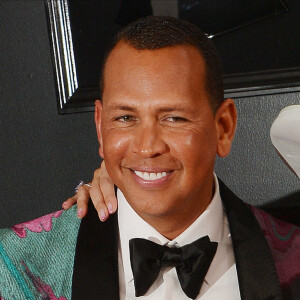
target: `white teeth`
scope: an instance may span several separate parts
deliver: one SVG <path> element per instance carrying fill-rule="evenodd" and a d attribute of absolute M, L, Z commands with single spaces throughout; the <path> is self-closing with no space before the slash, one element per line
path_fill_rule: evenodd
<path fill-rule="evenodd" d="M 155 173 L 150 173 L 150 180 L 154 180 L 158 178 L 155 177 L 157 177 Z"/>
<path fill-rule="evenodd" d="M 142 172 L 138 171 L 134 171 L 136 175 L 145 180 L 156 180 L 166 176 L 167 174 L 166 172 L 154 173 Z"/>
<path fill-rule="evenodd" d="M 138 171 L 134 171 L 137 176 L 142 177 L 142 172 Z"/>
<path fill-rule="evenodd" d="M 158 179 L 162 178 L 162 173 L 157 173 L 156 175 L 156 179 Z M 154 174 L 153 172 L 152 174 Z"/>

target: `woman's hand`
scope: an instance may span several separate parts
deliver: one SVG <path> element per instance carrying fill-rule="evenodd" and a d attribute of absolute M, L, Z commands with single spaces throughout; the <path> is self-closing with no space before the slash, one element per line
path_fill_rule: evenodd
<path fill-rule="evenodd" d="M 92 182 L 90 183 L 91 187 L 85 185 L 81 185 L 78 189 L 77 193 L 73 197 L 69 198 L 64 202 L 62 206 L 64 209 L 68 209 L 72 206 L 77 203 L 78 208 L 77 212 L 78 218 L 83 218 L 87 213 L 88 207 L 88 203 L 91 198 L 94 205 L 98 213 L 98 215 L 101 221 L 105 221 L 109 215 L 115 212 L 117 208 L 117 200 L 115 195 L 114 184 L 108 174 L 105 166 L 105 162 L 103 161 L 99 169 L 94 172 L 94 176 Z"/>

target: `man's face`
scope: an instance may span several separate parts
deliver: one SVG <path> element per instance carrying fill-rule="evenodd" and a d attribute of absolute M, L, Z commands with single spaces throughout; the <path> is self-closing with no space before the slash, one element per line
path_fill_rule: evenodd
<path fill-rule="evenodd" d="M 129 203 L 138 214 L 146 220 L 153 220 L 164 217 L 175 217 L 181 215 L 199 214 L 204 210 L 211 200 L 213 188 L 213 171 L 215 158 L 220 140 L 220 122 L 215 117 L 209 102 L 209 97 L 205 89 L 205 64 L 200 54 L 194 47 L 182 45 L 155 50 L 137 50 L 131 47 L 124 42 L 119 42 L 108 58 L 105 69 L 103 100 L 96 102 L 96 123 L 98 135 L 100 142 L 100 154 L 105 160 L 107 169 L 113 181 L 121 190 Z"/>

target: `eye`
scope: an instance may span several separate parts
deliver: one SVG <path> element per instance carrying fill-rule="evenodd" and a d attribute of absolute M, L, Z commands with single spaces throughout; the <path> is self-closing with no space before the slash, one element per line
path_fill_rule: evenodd
<path fill-rule="evenodd" d="M 124 116 L 120 116 L 115 119 L 116 121 L 125 122 L 129 122 L 134 120 L 133 116 L 127 115 L 122 115 Z"/>
<path fill-rule="evenodd" d="M 176 122 L 184 122 L 188 120 L 182 117 L 176 116 L 172 116 L 165 119 L 168 121 L 173 122 L 175 123 Z"/>

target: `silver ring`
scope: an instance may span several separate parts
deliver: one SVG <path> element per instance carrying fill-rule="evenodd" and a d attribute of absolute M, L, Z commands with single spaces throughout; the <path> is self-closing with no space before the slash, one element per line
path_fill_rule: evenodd
<path fill-rule="evenodd" d="M 91 188 L 91 185 L 87 183 L 86 183 L 82 180 L 81 179 L 78 185 L 77 185 L 75 189 L 75 193 L 77 193 L 80 186 L 86 185 L 86 186 Z"/>

